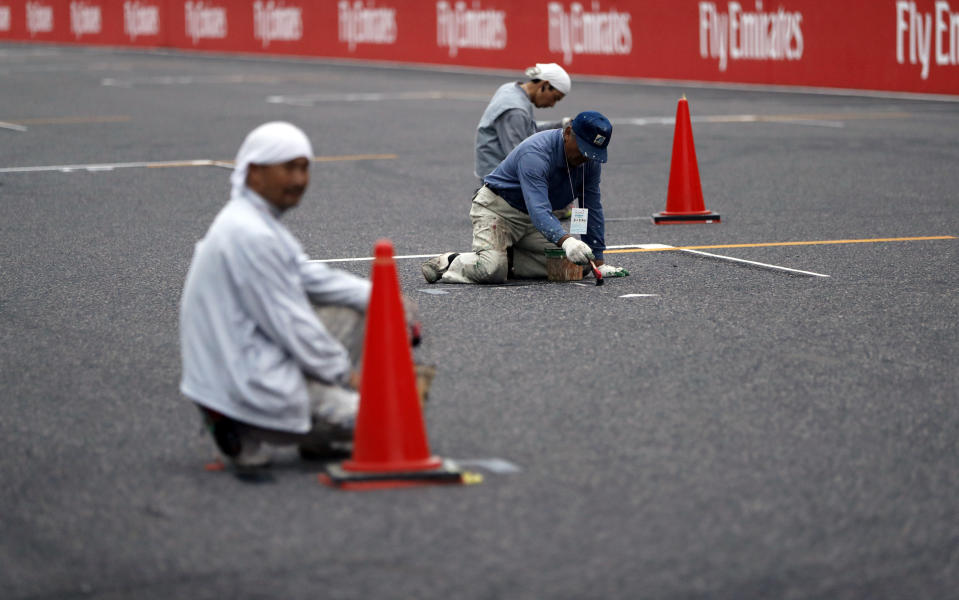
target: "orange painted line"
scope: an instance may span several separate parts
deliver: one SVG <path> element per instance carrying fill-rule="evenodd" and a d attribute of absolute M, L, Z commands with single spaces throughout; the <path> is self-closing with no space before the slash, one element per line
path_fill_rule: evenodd
<path fill-rule="evenodd" d="M 649 252 L 680 250 L 693 250 L 712 249 L 790 246 L 825 245 L 863 243 L 903 242 L 914 241 L 923 241 L 957 239 L 956 236 L 932 236 L 860 239 L 828 240 L 781 242 L 754 243 L 690 246 L 655 248 L 637 248 L 609 249 L 605 250 L 605 254 L 618 253 Z"/>

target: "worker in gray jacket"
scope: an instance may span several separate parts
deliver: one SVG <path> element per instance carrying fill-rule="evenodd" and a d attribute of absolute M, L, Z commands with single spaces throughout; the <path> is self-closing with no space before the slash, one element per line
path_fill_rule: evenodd
<path fill-rule="evenodd" d="M 338 442 L 350 442 L 358 405 L 356 364 L 361 352 L 363 317 L 370 298 L 370 281 L 307 259 L 296 237 L 279 221 L 283 213 L 298 204 L 308 185 L 313 150 L 304 132 L 286 122 L 271 122 L 254 129 L 240 146 L 232 179 L 232 195 L 196 247 L 183 290 L 180 307 L 180 337 L 182 357 L 181 392 L 198 406 L 220 450 L 239 468 L 264 466 L 269 460 L 266 444 L 299 444 L 302 453 L 322 452 Z M 323 322 L 314 305 L 329 307 L 327 322 Z"/>
<path fill-rule="evenodd" d="M 507 83 L 499 87 L 487 106 L 479 122 L 476 133 L 474 173 L 481 181 L 494 170 L 518 144 L 538 131 L 560 128 L 568 123 L 569 119 L 560 121 L 539 123 L 535 120 L 533 108 L 550 108 L 570 93 L 571 81 L 566 71 L 556 63 L 539 63 L 525 71 L 529 81 Z M 555 211 L 558 218 L 569 218 L 570 205 Z"/>

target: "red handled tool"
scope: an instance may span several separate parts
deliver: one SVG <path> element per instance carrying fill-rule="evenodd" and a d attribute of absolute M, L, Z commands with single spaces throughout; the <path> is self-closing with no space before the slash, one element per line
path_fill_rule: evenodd
<path fill-rule="evenodd" d="M 604 280 L 602 275 L 600 271 L 592 260 L 588 260 L 592 268 L 594 275 L 596 279 L 596 286 L 600 286 L 604 284 Z"/>

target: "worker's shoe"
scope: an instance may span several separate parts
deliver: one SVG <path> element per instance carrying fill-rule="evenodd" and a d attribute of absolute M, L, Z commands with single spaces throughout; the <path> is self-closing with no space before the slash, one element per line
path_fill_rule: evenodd
<path fill-rule="evenodd" d="M 435 257 L 422 264 L 421 269 L 423 275 L 428 283 L 436 283 L 448 269 L 453 260 L 458 256 L 458 253 L 448 252 Z"/>
<path fill-rule="evenodd" d="M 261 469 L 270 465 L 271 459 L 271 453 L 269 447 L 265 444 L 248 436 L 244 436 L 239 453 L 234 456 L 229 457 L 234 467 L 239 471 L 247 471 Z"/>
<path fill-rule="evenodd" d="M 272 458 L 268 447 L 260 441 L 251 436 L 240 423 L 222 414 L 202 406 L 197 405 L 218 449 L 230 462 L 237 470 L 256 469 L 268 466 Z"/>

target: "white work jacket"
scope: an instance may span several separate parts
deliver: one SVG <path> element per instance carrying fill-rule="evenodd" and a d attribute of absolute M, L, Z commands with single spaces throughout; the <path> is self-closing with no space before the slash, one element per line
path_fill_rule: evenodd
<path fill-rule="evenodd" d="M 195 402 L 240 421 L 261 427 L 296 432 L 307 432 L 311 425 L 306 375 L 329 383 L 346 381 L 351 367 L 347 350 L 321 325 L 310 303 L 344 305 L 365 311 L 368 306 L 371 282 L 320 263 L 310 262 L 296 239 L 278 219 L 279 212 L 250 189 L 242 185 L 216 217 L 205 237 L 196 244 L 180 304 L 180 335 L 182 359 L 181 392 Z"/>

